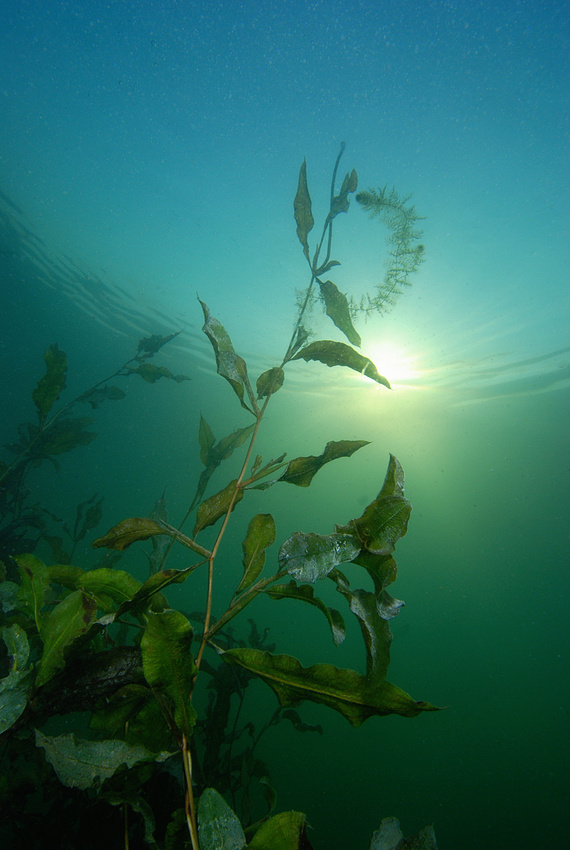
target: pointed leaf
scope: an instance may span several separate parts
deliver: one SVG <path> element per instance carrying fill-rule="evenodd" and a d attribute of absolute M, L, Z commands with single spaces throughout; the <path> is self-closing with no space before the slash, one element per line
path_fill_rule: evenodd
<path fill-rule="evenodd" d="M 41 731 L 35 730 L 36 745 L 44 749 L 46 759 L 53 767 L 61 783 L 68 787 L 74 787 L 84 790 L 111 777 L 123 764 L 130 768 L 141 762 L 163 762 L 173 754 L 164 752 L 155 755 L 140 745 L 130 745 L 120 740 L 92 741 L 76 739 L 73 732 L 55 737 L 44 735 Z"/>
<path fill-rule="evenodd" d="M 345 344 L 328 340 L 321 340 L 310 344 L 299 351 L 292 359 L 316 360 L 328 366 L 345 366 L 368 377 L 380 384 L 390 388 L 388 380 L 380 375 L 372 361 Z"/>
<path fill-rule="evenodd" d="M 297 193 L 294 200 L 294 214 L 297 225 L 296 231 L 299 239 L 303 247 L 303 251 L 308 261 L 309 255 L 308 235 L 314 225 L 314 220 L 311 207 L 311 201 L 308 189 L 306 167 L 306 161 L 304 160 L 300 169 Z"/>
<path fill-rule="evenodd" d="M 285 376 L 283 369 L 279 367 L 273 367 L 260 375 L 256 383 L 257 397 L 260 398 L 276 393 L 280 389 L 283 384 Z"/>
<path fill-rule="evenodd" d="M 142 352 L 147 356 L 152 356 L 156 353 L 167 343 L 178 336 L 182 331 L 177 332 L 174 332 L 166 336 L 154 335 L 141 339 L 138 344 L 138 353 Z"/>
<path fill-rule="evenodd" d="M 246 838 L 238 818 L 220 794 L 214 788 L 206 788 L 202 793 L 198 802 L 198 817 L 200 850 L 241 850 L 246 847 Z"/>
<path fill-rule="evenodd" d="M 328 218 L 331 219 L 341 212 L 347 212 L 349 208 L 348 194 L 356 191 L 358 182 L 357 174 L 354 168 L 351 173 L 347 173 L 345 177 L 339 194 L 333 198 L 330 211 Z"/>
<path fill-rule="evenodd" d="M 156 696 L 168 719 L 173 720 L 179 735 L 183 734 L 190 741 L 196 718 L 196 713 L 190 701 L 190 693 L 193 679 L 197 672 L 191 652 L 193 633 L 191 624 L 182 613 L 172 610 L 167 610 L 159 613 L 150 613 L 146 615 L 147 623 L 141 642 L 143 669 L 146 680 Z"/>
<path fill-rule="evenodd" d="M 248 850 L 313 850 L 306 833 L 306 814 L 294 811 L 286 811 L 273 816 L 263 823 L 248 845 Z"/>
<path fill-rule="evenodd" d="M 327 576 L 336 566 L 350 561 L 357 556 L 361 548 L 354 535 L 333 533 L 329 535 L 321 535 L 314 533 L 295 532 L 290 538 L 283 543 L 280 549 L 278 558 L 280 568 L 287 571 L 292 577 L 302 582 L 312 583 Z"/>
<path fill-rule="evenodd" d="M 21 577 L 21 583 L 18 598 L 19 604 L 36 624 L 36 628 L 41 631 L 43 621 L 46 615 L 41 612 L 46 600 L 47 592 L 50 586 L 50 576 L 48 568 L 38 559 L 32 555 L 26 554 L 15 558 Z"/>
<path fill-rule="evenodd" d="M 209 466 L 210 454 L 215 442 L 215 437 L 209 425 L 201 414 L 200 419 L 199 432 L 198 436 L 201 450 L 200 455 L 201 462 L 205 466 Z"/>
<path fill-rule="evenodd" d="M 297 658 L 287 655 L 273 655 L 268 652 L 247 648 L 237 648 L 225 651 L 218 650 L 224 661 L 235 664 L 258 676 L 272 688 L 282 706 L 291 706 L 305 699 L 326 705 L 342 714 L 354 726 L 359 726 L 368 718 L 375 715 L 383 716 L 394 713 L 412 718 L 424 711 L 439 710 L 427 702 L 416 702 L 402 690 L 386 681 L 373 681 L 351 669 L 341 669 L 329 664 L 317 664 L 307 668 L 303 667 Z"/>
<path fill-rule="evenodd" d="M 32 398 L 36 407 L 40 424 L 44 422 L 53 405 L 66 385 L 67 357 L 65 353 L 59 349 L 58 344 L 52 344 L 43 354 L 46 367 L 46 373 L 40 380 L 32 393 Z"/>
<path fill-rule="evenodd" d="M 355 441 L 344 440 L 328 442 L 321 456 L 308 456 L 295 458 L 289 462 L 284 473 L 280 476 L 279 481 L 293 484 L 297 486 L 308 487 L 314 476 L 322 466 L 331 461 L 344 457 L 349 457 L 359 449 L 369 444 L 369 441 Z"/>
<path fill-rule="evenodd" d="M 258 514 L 250 521 L 246 537 L 242 544 L 244 573 L 243 577 L 235 593 L 240 593 L 252 584 L 258 577 L 264 567 L 266 555 L 265 550 L 275 542 L 276 536 L 275 522 L 271 514 Z"/>
<path fill-rule="evenodd" d="M 124 601 L 117 610 L 116 617 L 120 617 L 127 612 L 134 612 L 143 610 L 147 608 L 152 600 L 154 608 L 158 593 L 171 584 L 176 583 L 183 583 L 190 574 L 196 569 L 196 564 L 184 569 L 167 569 L 158 571 L 149 577 L 139 588 L 130 599 Z"/>
<path fill-rule="evenodd" d="M 344 621 L 339 611 L 329 607 L 324 604 L 321 599 L 315 596 L 313 587 L 306 584 L 299 586 L 292 580 L 287 584 L 275 585 L 263 591 L 273 599 L 296 599 L 310 604 L 318 608 L 324 614 L 328 621 L 331 628 L 333 639 L 335 645 L 340 645 L 346 636 L 346 629 Z"/>
<path fill-rule="evenodd" d="M 198 508 L 196 522 L 193 532 L 194 537 L 203 529 L 215 523 L 218 519 L 226 514 L 231 504 L 233 511 L 236 506 L 243 498 L 244 493 L 242 489 L 238 489 L 235 500 L 232 504 L 232 501 L 238 480 L 234 479 L 221 491 L 205 500 Z"/>
<path fill-rule="evenodd" d="M 227 380 L 238 397 L 242 406 L 248 411 L 253 412 L 244 400 L 245 390 L 249 388 L 246 363 L 235 351 L 228 333 L 220 322 L 210 314 L 209 309 L 205 303 L 198 299 L 202 307 L 205 322 L 202 329 L 210 341 L 214 350 L 218 374 Z"/>
<path fill-rule="evenodd" d="M 171 379 L 178 383 L 190 380 L 189 376 L 181 375 L 174 375 L 171 371 L 164 367 L 144 362 L 137 367 L 129 367 L 127 375 L 138 374 L 144 380 L 149 383 L 154 383 L 163 378 Z"/>
<path fill-rule="evenodd" d="M 97 539 L 91 544 L 93 548 L 99 548 L 103 547 L 123 551 L 136 541 L 145 540 L 154 535 L 165 533 L 163 526 L 156 521 L 149 518 L 132 517 L 122 521 L 108 531 L 106 535 Z"/>
<path fill-rule="evenodd" d="M 94 600 L 80 589 L 72 592 L 56 605 L 44 621 L 41 630 L 41 636 L 44 642 L 43 653 L 38 666 L 38 674 L 36 680 L 36 687 L 43 685 L 60 669 L 65 666 L 64 652 L 75 640 L 88 631 L 96 616 L 96 604 Z"/>
<path fill-rule="evenodd" d="M 360 346 L 361 342 L 361 338 L 353 326 L 350 311 L 349 304 L 345 294 L 341 292 L 331 280 L 319 281 L 321 294 L 324 300 L 326 312 L 333 322 L 345 335 L 349 341 L 354 345 Z"/>

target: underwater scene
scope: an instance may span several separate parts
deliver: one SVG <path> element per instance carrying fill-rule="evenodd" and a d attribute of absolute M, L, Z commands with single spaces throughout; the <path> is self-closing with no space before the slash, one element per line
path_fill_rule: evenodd
<path fill-rule="evenodd" d="M 568 559 L 570 378 L 569 3 L 532 0 L 280 0 L 120 0 L 3 0 L 0 17 L 0 847 L 192 850 L 562 850 L 568 846 L 570 792 Z"/>

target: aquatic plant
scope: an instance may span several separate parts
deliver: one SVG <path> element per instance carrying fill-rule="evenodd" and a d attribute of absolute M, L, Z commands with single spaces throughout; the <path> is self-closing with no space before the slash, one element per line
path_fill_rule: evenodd
<path fill-rule="evenodd" d="M 252 382 L 245 360 L 235 351 L 228 332 L 202 299 L 203 330 L 212 345 L 218 371 L 253 421 L 218 440 L 203 416 L 197 433 L 203 470 L 186 514 L 178 528 L 170 525 L 160 504 L 150 517 L 125 518 L 91 545 L 120 553 L 137 542 L 153 540 L 150 576 L 142 583 L 126 571 L 104 565 L 88 571 L 64 562 L 48 567 L 31 553 L 16 557 L 19 580 L 0 583 L 5 676 L 0 682 L 0 730 L 16 750 L 22 740 L 33 741 L 64 785 L 123 809 L 126 847 L 129 842 L 129 810 L 138 813 L 145 843 L 169 847 L 184 845 L 184 828 L 194 850 L 241 848 L 268 850 L 310 847 L 303 813 L 272 814 L 276 799 L 267 771 L 254 753 L 261 736 L 270 727 L 286 720 L 300 732 L 320 731 L 304 724 L 295 707 L 306 700 L 329 707 L 357 727 L 371 717 L 397 714 L 409 718 L 437 708 L 417 700 L 387 680 L 392 636 L 389 623 L 403 605 L 386 590 L 397 576 L 394 548 L 407 529 L 411 506 L 404 493 L 404 472 L 392 455 L 378 493 L 359 517 L 345 519 L 328 534 L 298 531 L 280 543 L 276 565 L 270 567 L 266 551 L 278 540 L 274 516 L 260 512 L 251 518 L 242 547 L 242 574 L 226 610 L 213 617 L 214 566 L 234 510 L 251 492 L 285 484 L 306 488 L 324 465 L 350 456 L 369 444 L 364 440 L 329 441 L 319 454 L 286 460 L 284 453 L 265 461 L 254 448 L 270 400 L 283 386 L 289 364 L 299 359 L 352 369 L 388 388 L 389 384 L 369 358 L 361 354 L 350 301 L 326 275 L 339 262 L 331 258 L 334 220 L 349 209 L 349 196 L 357 190 L 357 172 L 347 173 L 337 194 L 335 186 L 343 145 L 333 170 L 329 210 L 312 257 L 308 239 L 314 224 L 305 163 L 301 166 L 294 206 L 297 234 L 310 269 L 310 282 L 301 299 L 294 329 L 282 359 Z M 295 656 L 276 652 L 251 619 L 248 641 L 235 640 L 231 622 L 259 597 L 311 606 L 322 613 L 336 646 L 346 638 L 345 617 L 315 594 L 317 581 L 331 582 L 359 624 L 364 644 L 365 672 L 319 663 L 305 668 Z M 22 444 L 12 467 L 4 470 L 5 481 L 23 464 L 33 463 L 47 429 L 55 433 L 56 417 L 49 418 L 51 407 L 63 386 L 63 364 L 55 349 L 46 360 L 46 379 L 34 397 L 40 422 Z M 259 732 L 248 722 L 250 743 L 237 754 L 237 719 L 228 735 L 231 699 L 240 699 L 253 679 L 261 680 L 274 691 L 280 706 Z M 417 268 L 421 251 L 413 249 L 415 212 L 393 194 L 389 198 L 372 191 L 359 195 L 365 208 L 383 205 L 406 220 L 392 229 L 410 255 L 416 251 L 417 264 L 393 273 L 395 283 Z M 171 811 L 157 838 L 159 812 L 149 806 L 147 790 L 159 773 L 164 784 L 176 789 L 176 757 L 184 775 L 184 802 Z M 206 585 L 206 610 L 190 616 L 175 608 L 163 592 L 202 574 Z M 308 307 L 317 291 L 332 322 L 352 344 L 322 338 L 309 343 Z M 89 711 L 89 735 L 51 735 L 40 728 L 47 718 L 74 711 Z M 243 447 L 244 455 L 238 476 L 212 495 L 205 497 L 214 470 Z M 250 794 L 256 776 L 268 792 L 266 814 L 253 824 Z M 341 567 L 350 562 L 372 581 L 373 591 L 352 586 Z M 192 562 L 184 568 L 167 568 L 166 561 L 174 543 L 191 552 Z M 201 718 L 195 708 L 196 689 L 206 678 L 215 694 Z M 149 339 L 138 352 L 142 361 L 168 338 Z M 242 824 L 221 794 L 229 794 L 235 809 L 238 789 L 241 793 Z M 213 543 L 205 545 L 198 539 L 206 528 L 216 530 Z M 379 294 L 368 297 L 366 309 L 386 303 Z M 76 534 L 93 526 L 81 522 L 86 503 L 77 517 Z M 183 524 L 194 514 L 192 534 L 182 532 Z M 148 363 L 142 362 L 134 370 L 143 376 Z"/>

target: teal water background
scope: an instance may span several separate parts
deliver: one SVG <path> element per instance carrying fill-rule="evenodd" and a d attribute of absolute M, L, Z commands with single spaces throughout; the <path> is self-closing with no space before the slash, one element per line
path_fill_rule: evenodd
<path fill-rule="evenodd" d="M 90 276 L 23 274 L 15 246 L 4 245 L 0 322 L 2 443 L 9 442 L 18 423 L 34 415 L 29 393 L 42 373 L 42 352 L 55 340 L 69 355 L 68 393 L 71 398 L 129 358 L 142 335 L 184 330 L 159 361 L 191 383 L 148 387 L 130 382 L 124 407 L 96 411 L 99 440 L 63 461 L 59 474 L 38 470 L 36 495 L 61 515 L 96 492 L 106 495 L 101 532 L 128 515 L 146 515 L 166 487 L 172 521 L 183 516 L 200 472 L 196 435 L 201 412 L 219 437 L 249 422 L 216 372 L 201 327 L 197 292 L 226 327 L 255 375 L 274 364 L 286 347 L 295 317 L 295 291 L 309 284 L 291 210 L 300 163 L 306 157 L 317 231 L 327 209 L 331 172 L 341 141 L 347 142 L 339 173 L 356 167 L 361 188 L 387 184 L 412 197 L 423 222 L 426 261 L 392 312 L 361 324 L 362 348 L 393 383 L 393 391 L 317 364 L 292 366 L 284 388 L 272 401 L 259 444 L 263 456 L 319 454 L 329 439 L 367 439 L 371 446 L 322 470 L 308 490 L 276 488 L 239 507 L 220 555 L 219 604 L 240 574 L 241 542 L 250 514 L 268 510 L 276 515 L 279 541 L 295 530 L 327 532 L 359 513 L 378 491 L 391 451 L 406 470 L 406 492 L 414 506 L 410 527 L 396 552 L 400 573 L 392 592 L 407 603 L 395 622 L 390 681 L 448 710 L 414 719 L 374 718 L 355 731 L 342 718 L 305 703 L 302 718 L 324 726 L 323 736 L 300 735 L 282 727 L 267 736 L 263 754 L 273 774 L 280 809 L 306 810 L 317 850 L 364 847 L 383 816 L 398 816 L 407 834 L 433 822 L 441 850 L 567 847 L 568 769 L 568 436 L 570 381 L 568 286 L 568 106 L 569 4 L 564 2 L 257 2 L 3 2 L 0 11 L 0 182 L 3 210 L 44 241 L 36 244 L 39 257 L 70 258 Z M 283 652 L 297 653 L 303 662 L 363 663 L 356 631 L 336 650 L 320 615 L 262 602 L 253 614 Z M 354 205 L 335 225 L 336 284 L 357 298 L 383 277 L 385 231 Z M 337 333 L 316 311 L 314 321 L 321 335 Z M 88 565 L 96 558 L 87 545 L 77 554 Z M 140 555 L 130 551 L 125 562 L 140 571 Z M 188 610 L 201 607 L 184 585 Z M 275 706 L 259 685 L 259 705 Z M 216 479 L 222 487 L 233 467 Z"/>

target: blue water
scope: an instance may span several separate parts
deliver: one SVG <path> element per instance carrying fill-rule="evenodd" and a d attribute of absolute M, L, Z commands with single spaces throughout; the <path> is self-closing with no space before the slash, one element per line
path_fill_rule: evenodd
<path fill-rule="evenodd" d="M 390 678 L 414 696 L 450 708 L 418 719 L 374 718 L 355 731 L 341 718 L 306 704 L 302 716 L 326 729 L 321 737 L 277 732 L 262 755 L 272 767 L 279 807 L 307 811 L 315 848 L 365 848 L 383 816 L 398 816 L 406 834 L 433 822 L 441 850 L 566 848 L 568 793 L 568 422 L 570 393 L 568 73 L 570 6 L 567 2 L 408 2 L 132 2 L 3 0 L 0 17 L 0 207 L 43 263 L 23 271 L 6 247 L 0 318 L 2 442 L 9 442 L 18 423 L 33 414 L 28 394 L 42 373 L 42 352 L 55 340 L 68 353 L 70 398 L 128 359 L 141 336 L 182 330 L 160 362 L 194 380 L 182 385 L 130 386 L 126 408 L 97 410 L 98 441 L 63 462 L 55 489 L 51 470 L 39 471 L 34 486 L 60 515 L 95 492 L 105 493 L 105 529 L 127 515 L 147 515 L 166 486 L 173 522 L 182 517 L 200 473 L 195 439 L 201 411 L 218 437 L 248 423 L 213 366 L 196 294 L 224 324 L 255 375 L 275 363 L 285 350 L 295 319 L 295 291 L 309 282 L 292 215 L 299 168 L 306 157 L 315 220 L 327 213 L 331 172 L 341 141 L 347 143 L 339 174 L 356 167 L 360 187 L 393 186 L 424 216 L 425 261 L 392 312 L 359 323 L 363 351 L 393 383 L 392 393 L 352 373 L 296 364 L 269 410 L 259 449 L 265 456 L 319 454 L 328 439 L 368 439 L 373 446 L 321 472 L 309 490 L 260 495 L 252 509 L 275 512 L 282 540 L 297 529 L 327 532 L 360 512 L 378 491 L 390 451 L 401 460 L 414 509 L 408 535 L 398 546 L 399 577 L 393 592 L 407 604 L 395 622 Z M 349 214 L 336 219 L 334 254 L 343 264 L 329 273 L 339 287 L 359 300 L 385 273 L 385 231 L 352 203 Z M 297 652 L 304 662 L 357 663 L 350 646 L 333 649 L 324 621 L 303 612 L 295 621 L 269 605 L 259 607 L 281 651 Z M 317 307 L 313 319 L 318 334 L 341 338 Z M 245 514 L 228 533 L 228 547 L 240 544 Z M 92 564 L 89 546 L 78 554 Z"/>

